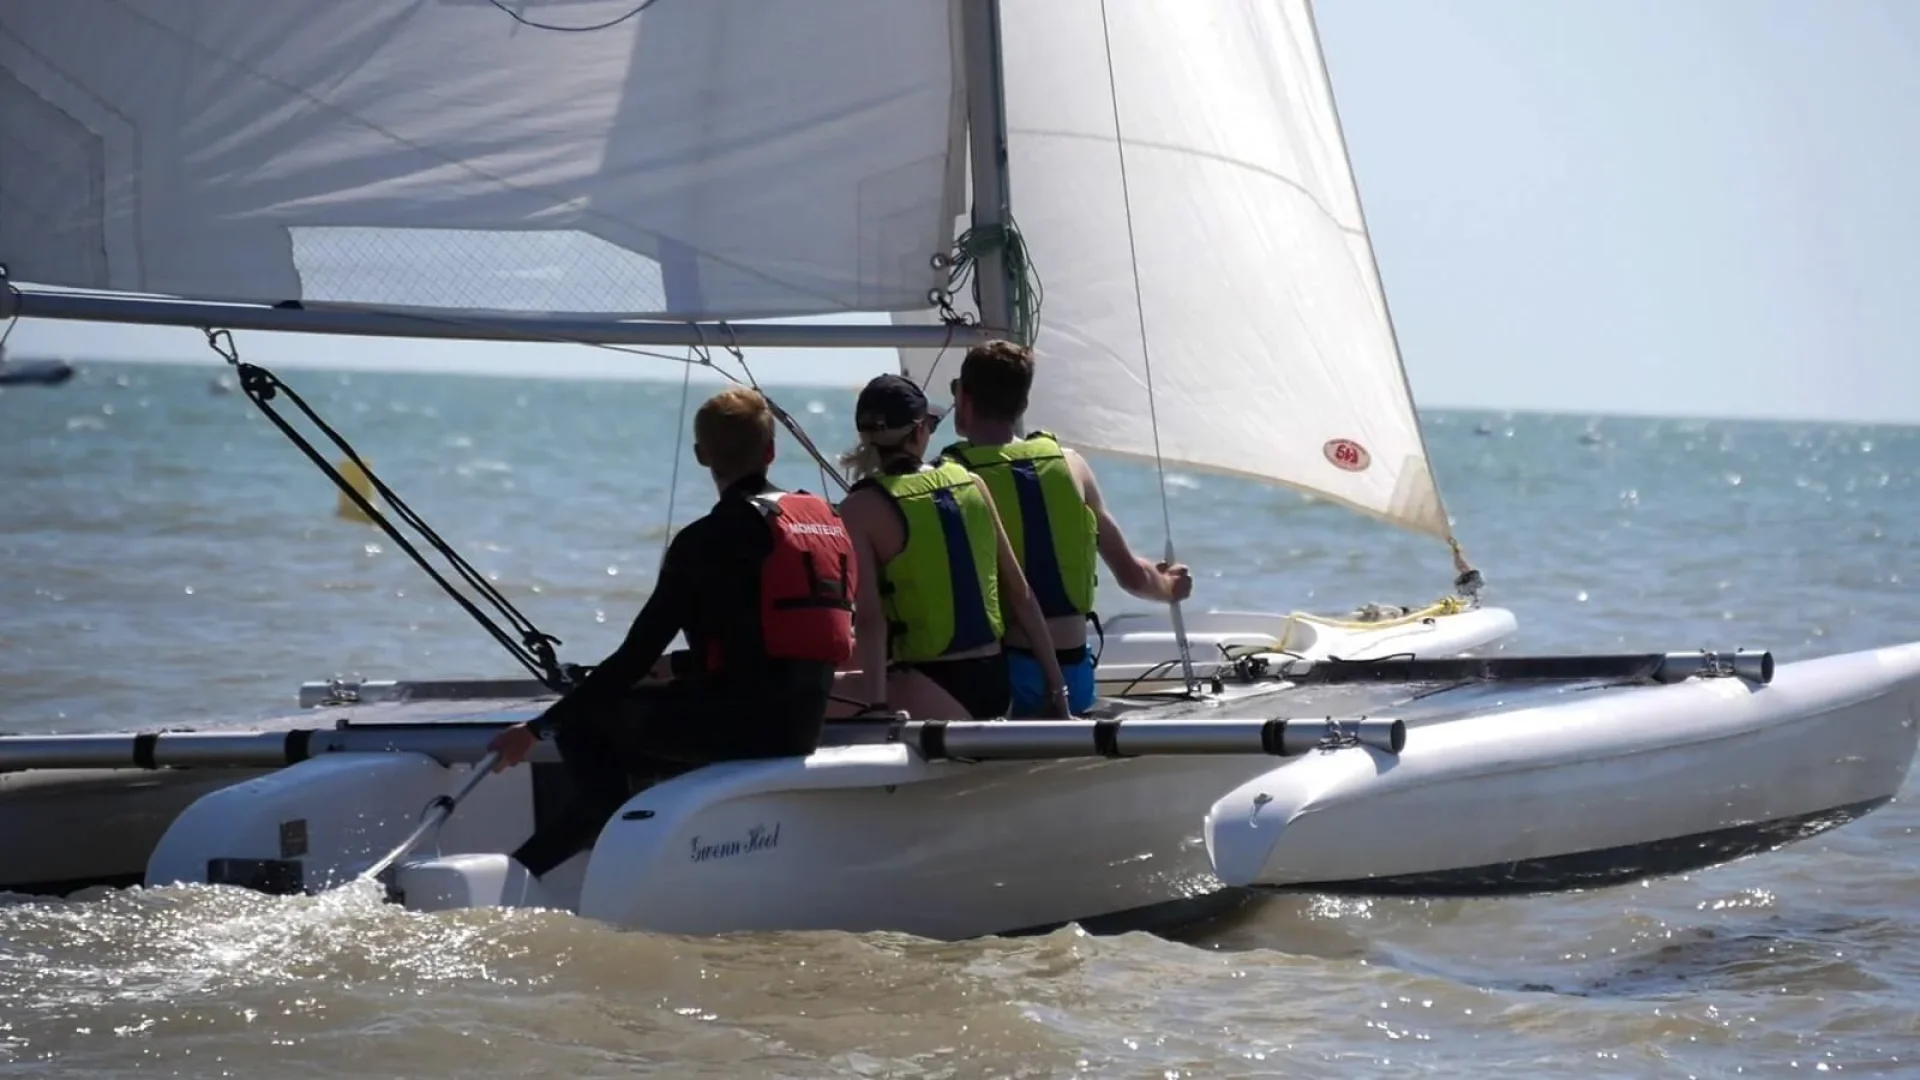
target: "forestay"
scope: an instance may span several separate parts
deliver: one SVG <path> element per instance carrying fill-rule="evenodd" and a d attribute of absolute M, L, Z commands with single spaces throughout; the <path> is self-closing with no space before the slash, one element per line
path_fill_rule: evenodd
<path fill-rule="evenodd" d="M 1100 0 L 1002 4 L 1011 205 L 1045 292 L 1037 349 L 1042 363 L 1027 420 L 1081 447 L 1152 458 L 1154 449 L 1139 319 L 1143 307 L 1162 457 L 1169 463 L 1277 480 L 1444 540 L 1452 535 L 1430 470 L 1388 315 L 1308 4 L 1301 0 L 1117 0 L 1105 5 L 1143 302 L 1136 304 Z M 942 395 L 959 366 L 957 350 L 931 368 L 932 352 L 904 353 L 903 361 Z"/>
<path fill-rule="evenodd" d="M 964 97 L 951 0 L 668 0 L 622 22 L 637 0 L 259 0 L 52 0 L 0 6 L 0 258 L 20 283 L 175 295 L 206 300 L 307 301 L 512 311 L 740 318 L 922 308 L 943 276 L 928 260 L 951 247 L 963 187 Z M 553 32 L 518 22 L 506 11 L 558 26 L 616 25 L 588 32 Z"/>

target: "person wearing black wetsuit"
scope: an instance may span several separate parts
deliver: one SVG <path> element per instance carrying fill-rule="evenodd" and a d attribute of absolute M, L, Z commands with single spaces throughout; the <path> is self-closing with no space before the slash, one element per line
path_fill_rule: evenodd
<path fill-rule="evenodd" d="M 663 559 L 655 587 L 619 648 L 537 719 L 502 731 L 490 745 L 502 755 L 496 770 L 522 762 L 537 739 L 552 735 L 577 791 L 567 810 L 512 854 L 534 876 L 543 875 L 592 843 L 605 823 L 631 795 L 630 777 L 720 761 L 810 754 L 819 744 L 835 668 L 852 656 L 852 607 L 857 573 L 849 539 L 831 503 L 805 492 L 782 492 L 766 481 L 774 453 L 772 412 L 758 391 L 734 387 L 707 401 L 695 416 L 695 455 L 712 473 L 721 496 L 711 511 L 679 532 Z M 684 633 L 690 648 L 663 655 L 676 633 Z M 663 686 L 635 685 L 664 678 Z"/>

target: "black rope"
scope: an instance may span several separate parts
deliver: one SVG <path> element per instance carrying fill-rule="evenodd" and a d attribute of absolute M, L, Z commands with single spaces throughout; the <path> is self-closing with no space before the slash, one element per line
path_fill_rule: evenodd
<path fill-rule="evenodd" d="M 844 493 L 850 490 L 849 484 L 808 435 L 796 419 L 767 393 L 754 376 L 742 350 L 733 337 L 730 325 L 728 329 L 730 340 L 723 346 L 739 365 L 746 378 L 746 384 L 759 393 L 776 419 L 815 461 L 820 467 L 823 478 L 830 477 Z M 713 366 L 709 357 L 706 364 Z M 704 353 L 704 340 L 701 348 Z"/>
<path fill-rule="evenodd" d="M 298 393 L 265 368 L 240 360 L 228 330 L 207 330 L 208 345 L 237 369 L 241 389 L 260 411 L 374 523 L 541 682 L 556 693 L 564 693 L 580 669 L 560 665 L 553 647 L 563 642 L 539 630 L 376 475 L 346 440 L 321 418 Z M 404 535 L 298 431 L 269 403 L 281 393 L 355 465 L 398 517 L 414 528 L 520 635 L 519 641 L 443 576 Z"/>
<path fill-rule="evenodd" d="M 635 7 L 623 14 L 598 24 L 582 26 L 565 26 L 542 23 L 527 18 L 507 7 L 498 0 L 488 0 L 492 5 L 508 15 L 516 21 L 531 28 L 561 32 L 594 32 L 611 28 L 635 17 L 654 5 L 659 0 L 643 0 Z"/>

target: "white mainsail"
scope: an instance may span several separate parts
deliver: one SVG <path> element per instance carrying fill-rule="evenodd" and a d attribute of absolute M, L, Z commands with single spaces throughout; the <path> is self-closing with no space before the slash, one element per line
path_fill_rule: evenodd
<path fill-rule="evenodd" d="M 1451 540 L 1395 341 L 1307 0 L 1112 0 L 1104 6 L 1130 199 L 1124 201 L 1101 0 L 1031 0 L 1002 4 L 1010 202 L 1045 293 L 1036 348 L 1040 364 L 1028 420 L 1081 447 L 1282 482 L 1422 533 Z M 903 364 L 943 398 L 960 359 L 956 348 L 933 368 L 931 350 L 902 351 Z M 1140 324 L 1143 312 L 1159 438 L 1156 456 Z M 1128 202 L 1141 288 L 1137 300 L 1129 244 Z"/>
<path fill-rule="evenodd" d="M 15 282 L 215 300 L 339 302 L 373 306 L 732 319 L 923 308 L 942 276 L 928 258 L 949 248 L 960 201 L 965 117 L 952 0 L 668 0 L 604 29 L 571 34 L 531 28 L 487 0 L 47 0 L 0 5 L 0 255 Z M 605 23 L 633 10 L 639 0 L 511 0 L 504 7 L 530 20 L 571 27 Z"/>

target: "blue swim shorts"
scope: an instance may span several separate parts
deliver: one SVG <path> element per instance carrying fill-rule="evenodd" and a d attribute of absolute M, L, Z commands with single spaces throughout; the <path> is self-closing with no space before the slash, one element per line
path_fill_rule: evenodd
<path fill-rule="evenodd" d="M 1008 647 L 1006 653 L 1012 696 L 1010 715 L 1032 717 L 1043 715 L 1048 702 L 1045 677 L 1033 654 L 1023 649 Z M 1092 708 L 1096 695 L 1094 665 L 1091 650 L 1083 647 L 1075 650 L 1061 650 L 1056 653 L 1068 691 L 1070 712 L 1082 715 Z"/>

